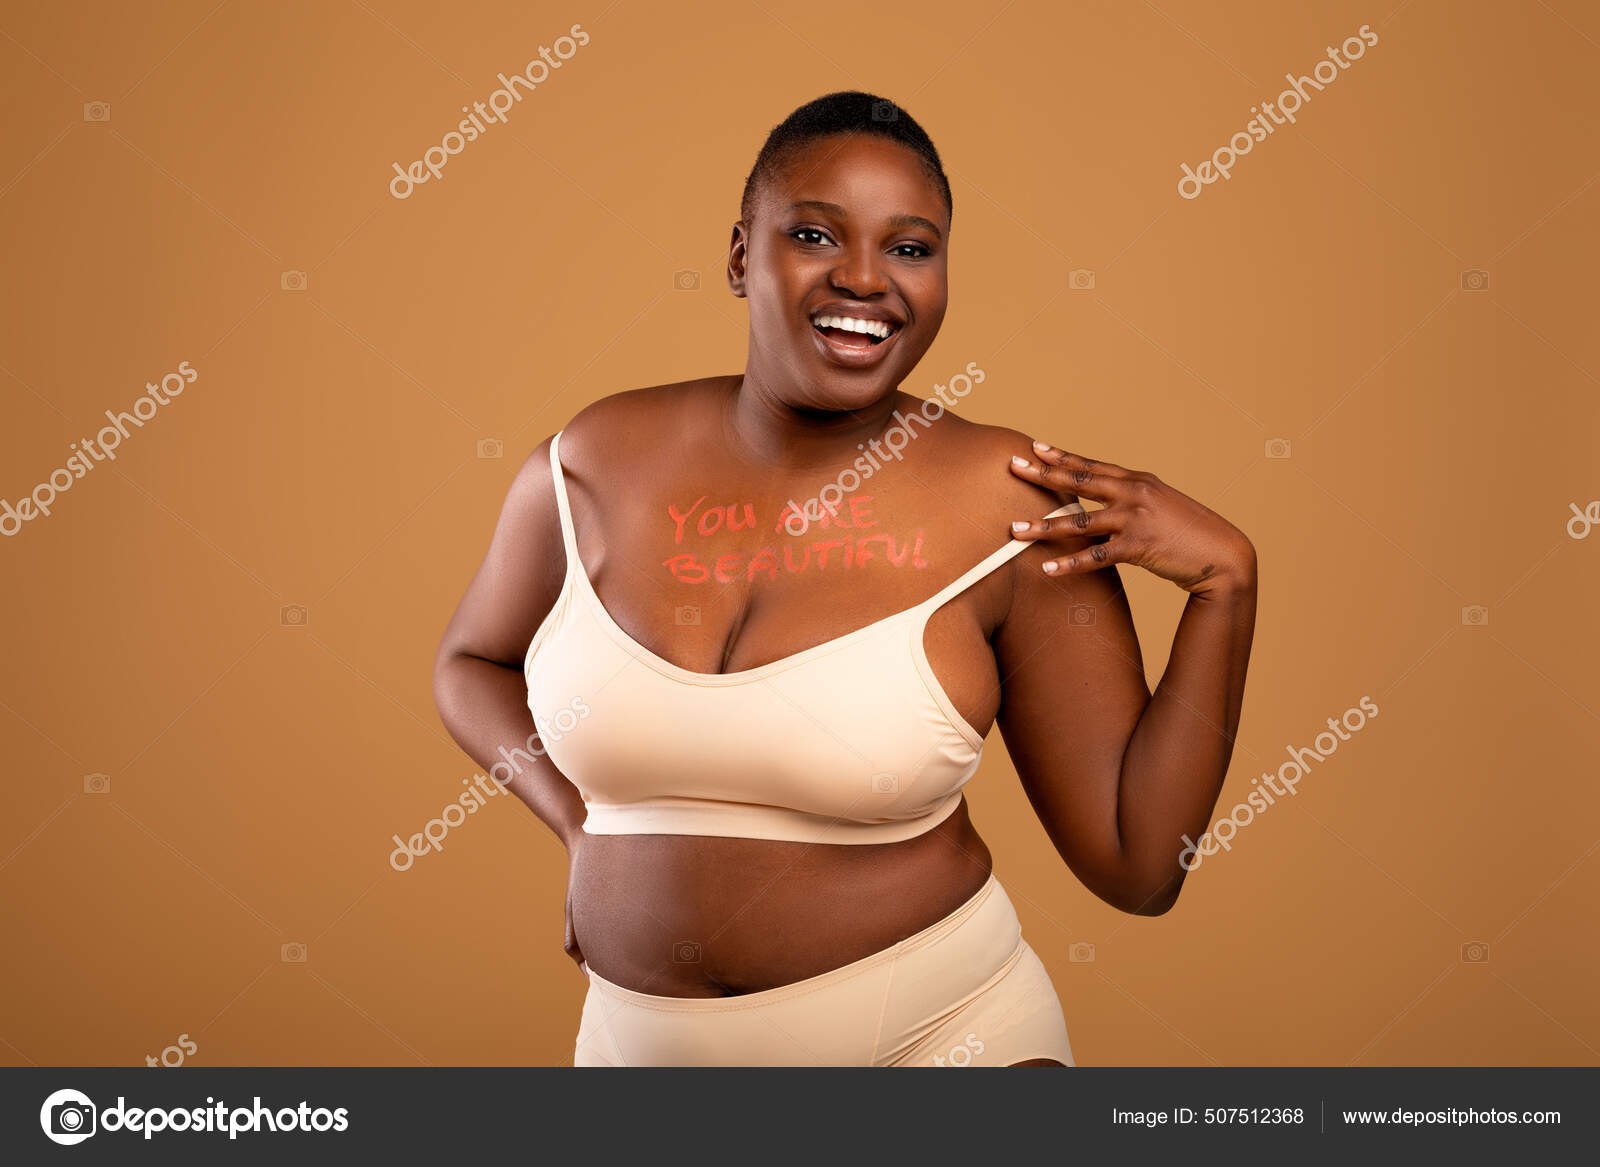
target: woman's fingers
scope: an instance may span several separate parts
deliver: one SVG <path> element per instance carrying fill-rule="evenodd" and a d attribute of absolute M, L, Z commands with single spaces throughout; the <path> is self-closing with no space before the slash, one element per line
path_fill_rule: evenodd
<path fill-rule="evenodd" d="M 1018 539 L 1095 538 L 1096 542 L 1042 562 L 1041 570 L 1053 576 L 1094 571 L 1129 559 L 1131 544 L 1123 532 L 1139 507 L 1139 493 L 1154 482 L 1149 476 L 1112 463 L 1104 463 L 1035 440 L 1036 461 L 1013 455 L 1012 471 L 1019 476 L 1073 500 L 1079 494 L 1104 504 L 1100 509 L 1031 520 L 1017 520 L 1012 523 L 1013 536 Z"/>
<path fill-rule="evenodd" d="M 1057 448 L 1036 440 L 1033 445 L 1036 454 L 1048 465 L 1060 466 L 1075 473 L 1092 473 L 1102 477 L 1115 479 L 1136 478 L 1141 473 L 1117 464 L 1094 460 L 1075 453 Z"/>
<path fill-rule="evenodd" d="M 1056 464 L 1070 464 L 1077 468 L 1085 468 L 1115 476 L 1131 475 L 1135 472 L 1117 464 L 1092 460 L 1082 456 L 1050 445 L 1041 441 L 1035 440 L 1032 445 L 1036 453 L 1045 461 Z"/>
<path fill-rule="evenodd" d="M 1085 548 L 1073 554 L 1045 561 L 1040 569 L 1053 576 L 1094 571 L 1124 561 L 1122 541 L 1114 538 Z"/>
<path fill-rule="evenodd" d="M 1095 461 L 1036 441 L 1034 447 L 1039 459 L 1038 463 L 1014 454 L 1011 463 L 1012 470 L 1019 476 L 1061 494 L 1081 494 L 1097 500 L 1113 498 L 1116 484 L 1131 474 L 1126 469 L 1114 464 Z"/>
<path fill-rule="evenodd" d="M 1042 570 L 1053 577 L 1094 571 L 1119 563 L 1141 567 L 1193 594 L 1203 595 L 1216 588 L 1255 587 L 1255 555 L 1253 546 L 1234 525 L 1149 472 L 1097 461 L 1037 441 L 1033 443 L 1037 461 L 1014 455 L 1012 473 L 1067 499 L 1083 495 L 1103 505 L 1093 512 L 1013 522 L 1013 536 L 1020 539 L 1060 538 L 1060 554 L 1040 564 Z"/>
<path fill-rule="evenodd" d="M 1107 508 L 1092 511 L 1085 511 L 1031 520 L 1016 520 L 1011 524 L 1013 536 L 1020 539 L 1030 540 L 1055 536 L 1089 536 L 1109 534 L 1119 528 L 1116 514 Z"/>

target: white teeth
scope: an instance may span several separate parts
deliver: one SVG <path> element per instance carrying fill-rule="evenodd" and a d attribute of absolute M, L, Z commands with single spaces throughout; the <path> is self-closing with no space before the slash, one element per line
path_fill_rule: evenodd
<path fill-rule="evenodd" d="M 871 335 L 883 339 L 888 337 L 894 330 L 893 326 L 881 321 L 839 316 L 820 315 L 813 318 L 813 323 L 819 327 L 832 327 Z"/>

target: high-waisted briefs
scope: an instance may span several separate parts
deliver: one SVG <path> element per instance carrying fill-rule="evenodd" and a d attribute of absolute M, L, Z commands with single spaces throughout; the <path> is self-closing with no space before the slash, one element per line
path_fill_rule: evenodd
<path fill-rule="evenodd" d="M 769 990 L 729 997 L 683 998 L 648 995 L 614 985 L 591 970 L 573 1059 L 576 1066 L 1003 1066 L 1041 1057 L 1074 1066 L 1063 1013 L 1045 967 L 1022 937 L 1014 907 L 993 874 L 982 888 L 949 916 L 886 949 L 817 976 Z"/>

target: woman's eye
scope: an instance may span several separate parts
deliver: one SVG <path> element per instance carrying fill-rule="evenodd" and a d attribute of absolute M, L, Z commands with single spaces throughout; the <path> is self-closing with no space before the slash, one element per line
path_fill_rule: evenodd
<path fill-rule="evenodd" d="M 801 242 L 820 245 L 830 241 L 825 233 L 815 228 L 802 227 L 791 232 L 791 236 L 800 240 Z"/>
<path fill-rule="evenodd" d="M 919 258 L 931 255 L 931 251 L 927 248 L 920 244 L 907 243 L 898 245 L 893 249 L 893 253 L 903 255 L 909 258 Z M 910 255 L 904 255 L 907 251 Z"/>

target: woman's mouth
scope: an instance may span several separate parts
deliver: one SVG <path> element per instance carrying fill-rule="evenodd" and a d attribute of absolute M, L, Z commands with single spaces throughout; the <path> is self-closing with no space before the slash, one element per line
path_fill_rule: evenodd
<path fill-rule="evenodd" d="M 855 368 L 875 364 L 900 331 L 900 326 L 881 320 L 820 313 L 811 318 L 812 327 L 818 338 L 820 350 L 836 363 Z"/>
<path fill-rule="evenodd" d="M 819 314 L 811 319 L 813 327 L 827 337 L 847 347 L 868 348 L 882 342 L 896 331 L 898 327 L 883 321 L 844 316 Z"/>

